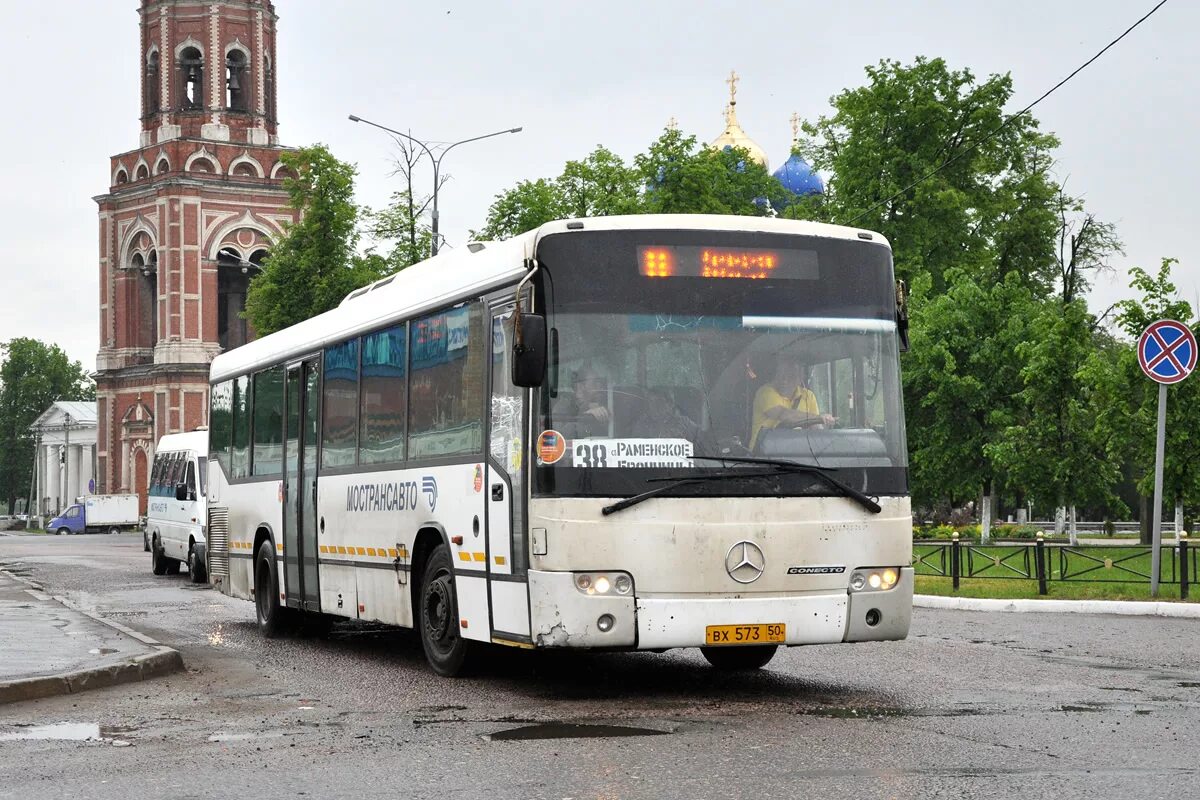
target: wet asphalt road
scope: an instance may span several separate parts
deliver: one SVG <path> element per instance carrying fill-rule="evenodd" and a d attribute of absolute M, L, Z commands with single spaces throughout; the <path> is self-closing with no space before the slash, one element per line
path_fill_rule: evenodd
<path fill-rule="evenodd" d="M 790 649 L 757 674 L 728 677 L 710 669 L 695 649 L 664 654 L 563 654 L 489 650 L 480 673 L 470 679 L 440 680 L 426 669 L 417 639 L 402 632 L 338 626 L 329 637 L 263 641 L 255 631 L 252 606 L 188 584 L 186 576 L 154 578 L 138 535 L 62 537 L 0 536 L 0 564 L 181 650 L 189 670 L 161 680 L 0 708 L 0 738 L 24 725 L 70 722 L 99 724 L 102 741 L 0 741 L 0 798 L 279 797 L 695 798 L 912 797 L 1176 798 L 1192 794 L 1200 777 L 1200 620 L 916 611 L 911 638 L 904 642 Z M 560 738 L 590 732 L 570 725 L 612 725 L 641 729 L 645 736 Z"/>

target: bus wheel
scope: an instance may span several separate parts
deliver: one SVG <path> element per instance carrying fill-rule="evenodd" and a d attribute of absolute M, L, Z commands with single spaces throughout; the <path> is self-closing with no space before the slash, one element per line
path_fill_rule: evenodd
<path fill-rule="evenodd" d="M 439 545 L 431 554 L 425 566 L 422 576 L 417 624 L 426 658 L 433 670 L 439 675 L 452 677 L 463 672 L 470 644 L 460 636 L 457 603 L 453 575 L 453 567 L 449 551 L 445 545 Z"/>
<path fill-rule="evenodd" d="M 275 550 L 270 540 L 266 540 L 260 546 L 255 562 L 255 596 L 256 616 L 259 630 L 266 638 L 278 638 L 284 634 L 286 626 L 287 609 L 280 606 L 279 597 L 279 584 L 275 556 Z"/>
<path fill-rule="evenodd" d="M 196 584 L 200 584 L 205 582 L 207 578 L 205 565 L 202 560 L 198 559 L 194 547 L 189 548 L 187 565 L 189 577 L 192 583 Z"/>
<path fill-rule="evenodd" d="M 758 669 L 770 662 L 777 650 L 777 645 L 764 645 L 760 646 L 728 647 L 702 647 L 701 651 L 706 660 L 715 668 L 726 671 L 751 670 Z"/>
<path fill-rule="evenodd" d="M 60 535 L 71 535 L 71 530 L 66 527 L 60 527 L 55 534 Z"/>
<path fill-rule="evenodd" d="M 161 576 L 168 574 L 169 560 L 163 554 L 157 538 L 151 545 L 152 571 L 154 575 Z"/>

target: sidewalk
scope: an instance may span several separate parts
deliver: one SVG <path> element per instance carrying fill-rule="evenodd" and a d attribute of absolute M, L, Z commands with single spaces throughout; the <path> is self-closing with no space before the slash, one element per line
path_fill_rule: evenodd
<path fill-rule="evenodd" d="M 73 608 L 41 591 L 40 587 L 0 571 L 0 704 L 77 692 L 151 678 L 181 669 L 184 665 L 179 653 L 121 625 Z"/>

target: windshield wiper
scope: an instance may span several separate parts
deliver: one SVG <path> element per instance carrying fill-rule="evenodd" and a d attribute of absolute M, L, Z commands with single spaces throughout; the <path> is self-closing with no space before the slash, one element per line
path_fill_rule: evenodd
<path fill-rule="evenodd" d="M 832 476 L 828 469 L 815 465 L 781 459 L 754 457 L 720 456 L 712 456 L 694 455 L 695 459 L 774 466 L 778 471 L 811 474 L 819 477 L 830 486 L 842 492 L 844 496 L 851 498 L 873 514 L 881 513 L 882 508 L 874 499 Z"/>
<path fill-rule="evenodd" d="M 664 485 L 621 500 L 602 508 L 602 514 L 606 516 L 632 506 L 681 486 L 701 482 L 769 477 L 781 474 L 781 470 L 775 469 L 770 471 L 748 472 L 733 472 L 694 476 L 672 476 L 661 478 L 654 478 L 647 482 L 665 482 Z"/>
<path fill-rule="evenodd" d="M 771 471 L 756 471 L 730 472 L 698 476 L 674 476 L 650 479 L 650 483 L 664 481 L 663 485 L 624 499 L 603 508 L 601 513 L 606 516 L 682 486 L 701 482 L 771 477 L 789 473 L 799 473 L 815 475 L 848 498 L 853 499 L 873 514 L 881 513 L 882 508 L 874 499 L 828 474 L 826 469 L 818 466 L 783 460 L 743 457 L 705 456 L 691 456 L 695 459 L 722 461 L 734 463 L 761 464 L 772 467 Z"/>

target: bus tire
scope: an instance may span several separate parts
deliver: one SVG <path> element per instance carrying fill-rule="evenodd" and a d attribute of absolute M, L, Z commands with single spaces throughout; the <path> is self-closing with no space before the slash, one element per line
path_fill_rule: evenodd
<path fill-rule="evenodd" d="M 57 535 L 71 535 L 71 530 L 66 527 L 60 527 L 56 532 Z"/>
<path fill-rule="evenodd" d="M 194 547 L 189 548 L 187 565 L 189 578 L 193 584 L 203 584 L 207 579 L 206 566 L 202 559 L 198 559 Z"/>
<path fill-rule="evenodd" d="M 756 646 L 720 647 L 702 647 L 701 651 L 706 660 L 716 669 L 726 671 L 756 670 L 763 667 L 770 662 L 777 650 L 777 645 L 760 645 Z"/>
<path fill-rule="evenodd" d="M 152 573 L 157 576 L 168 575 L 168 564 L 169 560 L 165 557 L 156 538 L 151 545 Z"/>
<path fill-rule="evenodd" d="M 442 676 L 453 677 L 464 673 L 471 643 L 461 637 L 453 572 L 453 565 L 448 548 L 440 543 L 431 553 L 422 572 L 418 614 L 416 624 L 427 660 L 434 672 Z"/>
<path fill-rule="evenodd" d="M 259 630 L 265 638 L 279 638 L 285 634 L 289 615 L 288 609 L 280 605 L 279 594 L 279 585 L 274 547 L 269 539 L 262 542 L 255 559 L 255 601 L 256 617 Z"/>

